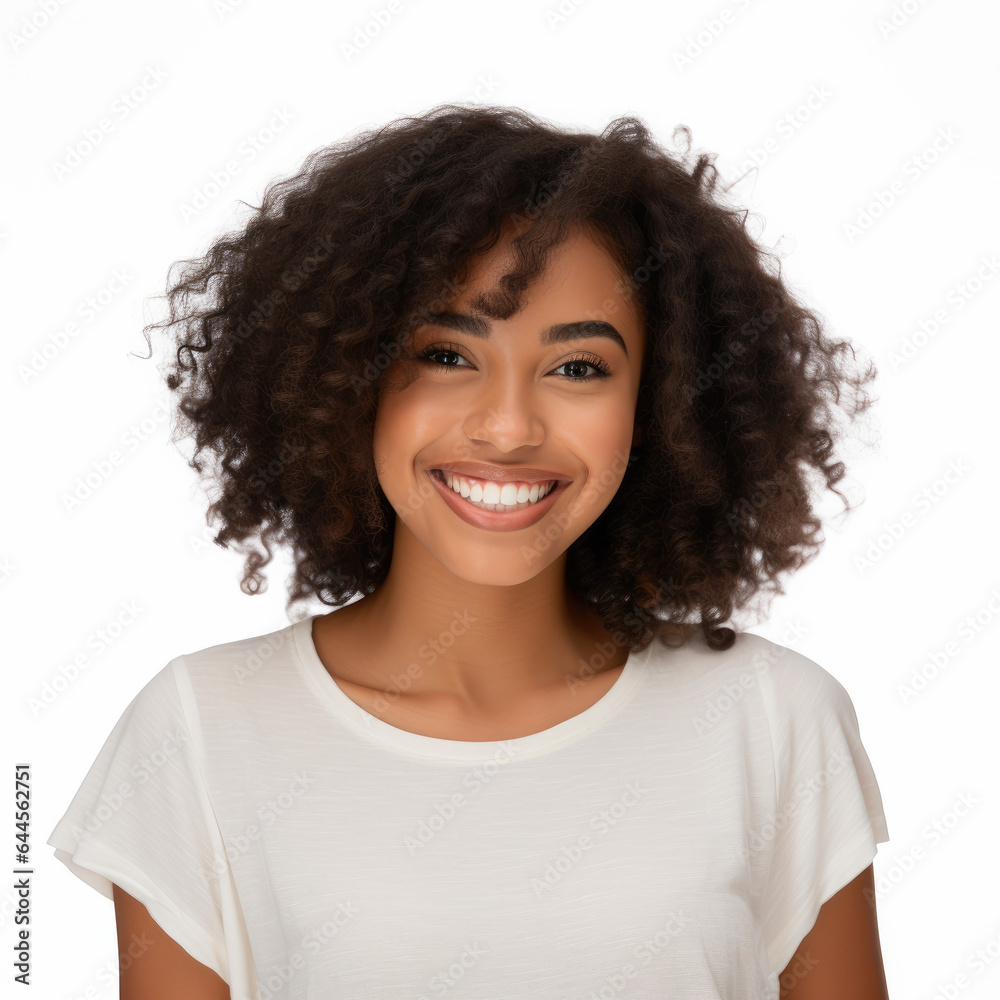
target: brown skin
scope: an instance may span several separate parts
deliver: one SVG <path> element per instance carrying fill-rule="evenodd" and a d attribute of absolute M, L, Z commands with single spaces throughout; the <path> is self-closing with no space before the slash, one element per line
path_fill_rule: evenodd
<path fill-rule="evenodd" d="M 547 268 L 527 294 L 524 308 L 506 321 L 493 321 L 490 340 L 429 325 L 417 330 L 414 352 L 447 342 L 459 351 L 443 364 L 416 363 L 417 378 L 405 388 L 394 388 L 392 370 L 379 402 L 373 446 L 381 487 L 397 514 L 391 568 L 374 594 L 314 620 L 313 637 L 318 655 L 338 685 L 358 704 L 398 728 L 438 738 L 473 741 L 511 739 L 542 731 L 586 709 L 606 693 L 620 674 L 629 650 L 616 646 L 597 615 L 573 599 L 565 586 L 566 549 L 600 516 L 621 484 L 628 452 L 642 437 L 634 422 L 646 333 L 634 303 L 622 297 L 616 286 L 621 279 L 612 260 L 581 228 L 550 254 Z M 828 901 L 781 977 L 781 1000 L 888 1000 L 875 917 L 871 866 Z M 550 512 L 533 527 L 511 532 L 487 531 L 464 523 L 427 484 L 427 471 L 448 460 L 550 469 L 574 481 Z M 191 957 L 153 922 L 144 906 L 116 886 L 114 891 L 120 953 L 124 959 L 133 936 L 154 942 L 121 973 L 121 1000 L 229 1000 L 228 987 L 218 975 Z M 506 244 L 504 240 L 471 266 L 460 296 L 448 305 L 453 312 L 470 313 L 477 293 L 490 290 L 505 269 Z M 550 324 L 604 318 L 619 330 L 628 351 L 601 337 L 541 347 L 538 334 Z M 598 355 L 615 373 L 607 378 L 573 382 L 594 369 L 561 367 L 585 354 Z M 612 653 L 590 666 L 599 642 Z M 439 643 L 436 658 L 419 655 L 431 641 Z M 456 629 L 456 611 L 472 624 Z"/>
<path fill-rule="evenodd" d="M 414 353 L 447 342 L 459 353 L 430 363 L 398 361 L 388 373 L 376 417 L 373 446 L 380 485 L 397 514 L 390 571 L 376 593 L 316 620 L 317 647 L 347 649 L 330 641 L 333 630 L 361 637 L 362 661 L 338 664 L 345 679 L 377 689 L 398 690 L 399 664 L 420 663 L 420 672 L 409 679 L 404 700 L 428 718 L 502 725 L 520 712 L 536 718 L 552 712 L 540 703 L 584 690 L 576 681 L 592 679 L 596 670 L 620 668 L 629 653 L 622 645 L 596 668 L 590 666 L 598 639 L 611 640 L 598 616 L 572 599 L 564 583 L 567 548 L 602 514 L 622 482 L 629 450 L 639 437 L 634 421 L 646 334 L 635 303 L 616 290 L 622 279 L 611 258 L 580 229 L 552 251 L 546 270 L 528 291 L 523 309 L 505 321 L 493 320 L 490 340 L 428 324 L 415 330 Z M 429 470 L 451 460 L 548 469 L 573 482 L 538 524 L 514 531 L 492 531 L 468 525 L 450 509 L 428 479 Z M 509 263 L 505 239 L 471 267 L 459 296 L 447 305 L 452 312 L 470 313 L 478 293 L 492 290 Z M 619 330 L 628 350 L 601 336 L 542 346 L 539 333 L 552 324 L 602 318 Z M 593 368 L 565 366 L 587 354 L 600 358 L 615 374 L 583 381 Z M 417 651 L 441 637 L 446 647 L 432 663 Z M 418 377 L 402 390 L 393 379 L 411 364 Z M 472 625 L 457 633 L 455 612 L 468 616 Z"/>
<path fill-rule="evenodd" d="M 186 1000 L 231 1000 L 229 986 L 216 972 L 196 960 L 154 922 L 145 906 L 114 883 L 113 892 L 116 919 L 120 969 L 119 1000 L 175 1000 L 182 997 Z"/>
<path fill-rule="evenodd" d="M 313 640 L 318 656 L 339 687 L 359 706 L 395 728 L 440 739 L 466 741 L 499 741 L 519 738 L 546 730 L 589 708 L 608 692 L 623 671 L 620 662 L 628 653 L 624 648 L 617 653 L 611 665 L 587 677 L 581 668 L 560 680 L 532 691 L 505 708 L 493 706 L 480 711 L 470 708 L 459 699 L 431 692 L 414 692 L 408 689 L 408 674 L 386 666 L 383 679 L 375 680 L 375 668 L 366 651 L 371 642 L 369 633 L 352 630 L 346 616 L 338 613 L 317 618 L 313 624 Z"/>
<path fill-rule="evenodd" d="M 875 900 L 873 865 L 872 864 L 822 905 L 814 926 L 803 939 L 779 979 L 781 1000 L 889 1000 L 880 946 Z"/>

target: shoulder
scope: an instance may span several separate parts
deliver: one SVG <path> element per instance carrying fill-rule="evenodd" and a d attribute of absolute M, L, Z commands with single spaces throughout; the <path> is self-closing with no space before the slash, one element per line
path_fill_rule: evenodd
<path fill-rule="evenodd" d="M 683 645 L 669 646 L 654 636 L 651 657 L 655 662 L 669 666 L 684 666 L 700 675 L 710 675 L 713 680 L 735 678 L 746 686 L 759 684 L 791 694 L 822 690 L 829 692 L 842 687 L 835 677 L 816 662 L 794 648 L 749 631 L 738 631 L 731 646 L 724 650 L 715 650 L 708 646 L 700 630 L 688 630 Z"/>
<path fill-rule="evenodd" d="M 117 723 L 116 732 L 123 738 L 140 740 L 160 739 L 162 733 L 194 732 L 210 718 L 256 715 L 262 705 L 271 704 L 291 687 L 289 673 L 294 671 L 292 625 L 276 631 L 216 644 L 174 656 L 144 682 L 128 701 Z"/>
<path fill-rule="evenodd" d="M 836 734 L 846 734 L 848 740 L 856 740 L 858 719 L 851 697 L 843 684 L 834 674 L 801 651 L 752 633 L 743 633 L 736 642 L 744 648 L 744 658 L 749 665 L 749 677 L 744 676 L 742 681 L 751 683 L 757 688 L 759 702 L 766 718 L 775 746 L 800 750 L 817 741 L 829 741 Z"/>
<path fill-rule="evenodd" d="M 766 708 L 773 712 L 809 712 L 823 709 L 838 715 L 853 713 L 853 707 L 846 688 L 836 676 L 823 666 L 800 651 L 752 633 L 742 633 L 744 648 L 751 652 L 749 659 L 760 687 Z"/>
<path fill-rule="evenodd" d="M 170 660 L 150 677 L 145 682 L 131 698 L 122 712 L 116 727 L 119 731 L 124 728 L 134 732 L 159 731 L 177 725 L 186 726 L 186 718 L 181 693 L 181 684 L 178 679 L 178 672 L 183 670 L 183 657 L 177 656 Z"/>
<path fill-rule="evenodd" d="M 218 643 L 177 656 L 171 663 L 178 685 L 221 697 L 225 695 L 232 696 L 262 688 L 272 693 L 280 689 L 285 674 L 294 669 L 297 624 L 293 624 L 268 632 Z"/>
<path fill-rule="evenodd" d="M 743 714 L 752 713 L 760 717 L 781 742 L 791 737 L 792 732 L 832 726 L 853 730 L 858 726 L 853 704 L 843 684 L 828 670 L 799 650 L 752 632 L 743 631 L 736 634 L 733 644 L 725 650 L 711 650 L 700 633 L 690 637 L 684 646 L 671 649 L 660 646 L 652 655 L 661 675 L 680 682 L 697 704 L 707 703 L 707 712 L 723 712 L 730 717 L 732 707 L 740 704 Z"/>

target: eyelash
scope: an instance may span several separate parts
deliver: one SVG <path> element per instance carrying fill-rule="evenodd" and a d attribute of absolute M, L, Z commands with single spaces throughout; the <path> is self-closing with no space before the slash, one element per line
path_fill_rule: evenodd
<path fill-rule="evenodd" d="M 602 379 L 614 374 L 608 365 L 601 359 L 594 355 L 585 355 L 585 356 L 569 359 L 556 366 L 560 368 L 573 363 L 584 363 L 596 369 L 597 373 L 578 378 L 572 378 L 568 376 L 560 376 L 570 382 L 584 382 L 596 379 Z M 416 359 L 443 369 L 456 369 L 462 366 L 442 365 L 432 360 L 434 355 L 444 353 L 455 354 L 467 361 L 455 345 L 443 344 L 430 346 L 417 355 Z"/>

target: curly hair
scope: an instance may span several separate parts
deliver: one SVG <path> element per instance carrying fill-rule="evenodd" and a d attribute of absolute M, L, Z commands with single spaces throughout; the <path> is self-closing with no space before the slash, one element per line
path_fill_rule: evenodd
<path fill-rule="evenodd" d="M 607 509 L 567 550 L 566 583 L 634 652 L 700 628 L 710 649 L 728 649 L 736 632 L 721 625 L 760 592 L 785 593 L 777 577 L 815 557 L 822 543 L 809 477 L 850 503 L 836 486 L 846 472 L 833 453 L 835 404 L 854 418 L 872 403 L 861 389 L 877 372 L 856 373 L 848 365 L 849 342 L 827 340 L 820 319 L 796 300 L 769 254 L 745 230 L 747 211 L 731 206 L 716 192 L 718 173 L 709 153 L 690 160 L 690 129 L 677 127 L 688 143 L 683 155 L 666 152 L 637 117 L 619 116 L 598 135 L 558 127 L 516 107 L 445 105 L 361 133 L 308 154 L 298 174 L 271 182 L 241 230 L 217 238 L 202 258 L 186 261 L 177 281 L 167 277 L 169 317 L 143 330 L 175 327 L 176 359 L 165 382 L 179 397 L 175 435 L 194 436 L 190 466 L 204 476 L 201 452 L 214 454 L 219 492 L 206 517 L 222 520 L 216 544 L 236 543 L 245 557 L 241 591 L 258 594 L 275 544 L 291 545 L 295 567 L 285 610 L 312 596 L 333 607 L 374 592 L 389 572 L 396 515 L 378 483 L 371 444 L 382 376 L 408 355 L 408 334 L 428 312 L 455 298 L 473 257 L 493 247 L 511 224 L 516 228 L 514 269 L 502 279 L 498 319 L 512 314 L 570 224 L 587 225 L 628 278 L 618 288 L 638 305 L 648 336 L 635 415 L 643 439 Z"/>

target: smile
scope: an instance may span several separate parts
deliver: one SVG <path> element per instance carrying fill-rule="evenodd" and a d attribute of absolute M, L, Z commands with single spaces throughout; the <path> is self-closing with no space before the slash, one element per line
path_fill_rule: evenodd
<path fill-rule="evenodd" d="M 443 470 L 432 470 L 441 477 L 449 488 L 475 506 L 484 509 L 502 512 L 514 511 L 533 505 L 549 493 L 559 480 L 530 484 L 523 482 L 501 482 L 477 479 Z"/>
<path fill-rule="evenodd" d="M 488 530 L 510 531 L 530 527 L 544 516 L 569 485 L 555 480 L 541 484 L 511 483 L 500 484 L 442 472 L 438 470 L 430 470 L 428 474 L 445 501 L 458 516 L 473 526 Z"/>

